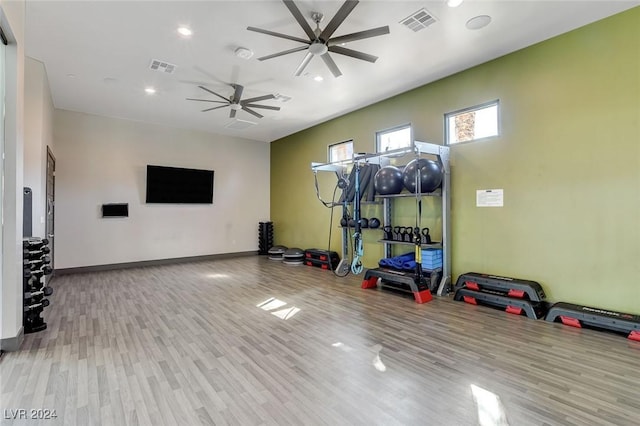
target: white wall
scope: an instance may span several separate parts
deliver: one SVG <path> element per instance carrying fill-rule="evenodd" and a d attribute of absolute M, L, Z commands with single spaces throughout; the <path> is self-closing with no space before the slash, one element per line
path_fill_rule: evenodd
<path fill-rule="evenodd" d="M 270 212 L 270 146 L 266 143 L 231 137 L 60 110 L 54 110 L 54 137 L 56 149 L 56 201 L 55 220 L 56 246 L 55 269 L 258 250 L 258 222 L 268 220 Z M 214 170 L 214 201 L 207 205 L 145 204 L 146 168 L 147 164 Z M 103 219 L 99 211 L 102 203 L 129 203 L 129 218 Z"/>
<path fill-rule="evenodd" d="M 23 176 L 24 80 L 24 1 L 0 1 L 0 22 L 10 42 L 5 51 L 5 78 L 4 157 L 2 205 L 3 222 L 2 227 L 2 270 L 0 286 L 1 311 L 0 316 L 0 340 L 11 339 L 21 334 L 22 325 L 22 198 Z"/>
<path fill-rule="evenodd" d="M 46 71 L 43 64 L 39 61 L 26 57 L 25 62 L 25 121 L 30 124 L 24 128 L 24 186 L 32 188 L 32 236 L 45 237 L 46 199 L 46 173 L 47 145 L 53 150 L 53 130 L 52 126 L 53 106 Z"/>

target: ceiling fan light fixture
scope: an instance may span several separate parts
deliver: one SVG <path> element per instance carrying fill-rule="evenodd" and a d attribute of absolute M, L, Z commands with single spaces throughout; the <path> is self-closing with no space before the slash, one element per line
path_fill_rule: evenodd
<path fill-rule="evenodd" d="M 250 59 L 253 55 L 253 51 L 249 49 L 242 47 L 238 47 L 234 52 L 237 57 L 246 60 Z"/>
<path fill-rule="evenodd" d="M 232 103 L 230 106 L 231 109 L 237 111 L 241 109 L 241 105 L 236 103 Z"/>
<path fill-rule="evenodd" d="M 315 80 L 313 81 L 320 82 L 324 80 L 324 78 L 322 76 L 318 75 L 316 75 L 313 79 Z"/>
<path fill-rule="evenodd" d="M 454 8 L 460 6 L 463 2 L 465 0 L 447 0 L 447 6 Z"/>
<path fill-rule="evenodd" d="M 310 45 L 308 49 L 311 54 L 316 55 L 323 55 L 327 53 L 328 52 L 328 48 L 325 43 L 319 42 L 315 42 Z"/>

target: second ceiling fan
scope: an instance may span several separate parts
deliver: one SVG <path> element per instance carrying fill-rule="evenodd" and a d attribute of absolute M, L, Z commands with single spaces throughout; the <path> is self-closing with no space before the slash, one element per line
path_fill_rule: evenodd
<path fill-rule="evenodd" d="M 317 26 L 313 30 L 296 5 L 292 0 L 282 0 L 308 37 L 308 40 L 293 36 L 249 26 L 248 30 L 303 43 L 306 45 L 258 58 L 261 61 L 301 51 L 307 50 L 307 53 L 295 72 L 295 76 L 300 76 L 310 61 L 315 56 L 320 56 L 333 75 L 338 78 L 342 73 L 329 54 L 331 52 L 374 63 L 379 57 L 343 47 L 345 43 L 378 36 L 389 33 L 389 27 L 385 26 L 331 38 L 334 33 L 360 1 L 356 0 L 347 0 L 322 31 L 319 25 L 323 17 L 321 13 L 313 12 L 311 16 Z"/>

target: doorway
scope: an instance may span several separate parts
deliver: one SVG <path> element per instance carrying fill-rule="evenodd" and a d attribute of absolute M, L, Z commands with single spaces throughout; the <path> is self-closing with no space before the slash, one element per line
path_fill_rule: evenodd
<path fill-rule="evenodd" d="M 46 187 L 46 216 L 45 233 L 46 237 L 49 241 L 49 245 L 50 251 L 49 255 L 51 260 L 51 266 L 54 271 L 52 275 L 47 279 L 47 283 L 55 273 L 54 260 L 55 245 L 54 236 L 55 234 L 54 229 L 55 207 L 55 158 L 50 148 L 47 145 Z"/>

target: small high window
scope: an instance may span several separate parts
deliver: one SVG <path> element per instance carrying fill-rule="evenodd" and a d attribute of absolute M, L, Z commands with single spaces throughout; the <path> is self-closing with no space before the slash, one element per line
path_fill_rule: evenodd
<path fill-rule="evenodd" d="M 411 125 L 405 125 L 382 131 L 376 132 L 376 149 L 378 153 L 407 147 L 411 146 L 412 140 L 412 134 Z"/>
<path fill-rule="evenodd" d="M 488 103 L 445 114 L 445 131 L 446 143 L 449 145 L 491 137 L 499 135 L 498 127 L 499 107 L 499 101 L 497 100 Z"/>
<path fill-rule="evenodd" d="M 353 156 L 353 139 L 329 145 L 328 152 L 328 159 L 330 163 L 351 160 Z"/>

